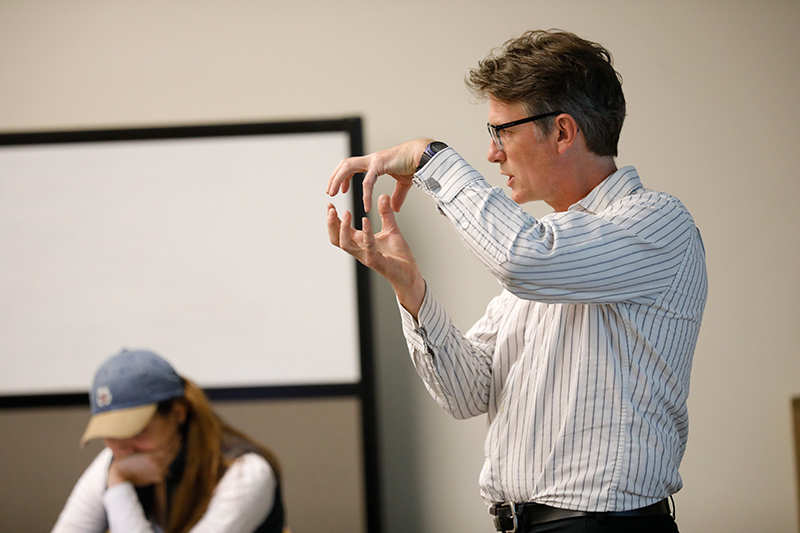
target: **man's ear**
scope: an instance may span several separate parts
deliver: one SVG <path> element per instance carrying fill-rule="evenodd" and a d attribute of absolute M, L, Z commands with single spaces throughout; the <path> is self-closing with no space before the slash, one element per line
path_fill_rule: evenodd
<path fill-rule="evenodd" d="M 572 116 L 566 113 L 562 113 L 556 117 L 554 127 L 557 132 L 558 151 L 562 154 L 566 152 L 574 143 L 580 131 L 578 124 Z"/>

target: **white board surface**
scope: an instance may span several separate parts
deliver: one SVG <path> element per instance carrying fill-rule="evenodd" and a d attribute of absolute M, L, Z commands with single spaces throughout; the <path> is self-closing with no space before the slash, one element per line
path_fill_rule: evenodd
<path fill-rule="evenodd" d="M 327 178 L 340 160 L 350 155 L 348 132 L 329 132 L 253 135 L 126 141 L 0 146 L 0 395 L 44 394 L 86 391 L 100 363 L 123 347 L 152 349 L 171 361 L 179 372 L 206 387 L 275 386 L 359 383 L 360 377 L 356 271 L 353 260 L 329 243 L 325 227 Z M 352 209 L 351 194 L 335 199 L 338 209 Z"/>

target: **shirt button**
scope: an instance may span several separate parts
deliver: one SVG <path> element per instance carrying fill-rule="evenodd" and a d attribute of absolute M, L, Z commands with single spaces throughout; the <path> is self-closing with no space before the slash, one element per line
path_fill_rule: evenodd
<path fill-rule="evenodd" d="M 461 226 L 463 229 L 467 229 L 469 226 L 469 222 L 466 220 L 462 220 L 461 222 Z"/>

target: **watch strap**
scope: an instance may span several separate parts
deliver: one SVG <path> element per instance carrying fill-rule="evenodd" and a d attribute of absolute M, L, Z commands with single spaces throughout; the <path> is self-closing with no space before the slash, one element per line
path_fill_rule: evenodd
<path fill-rule="evenodd" d="M 415 172 L 419 172 L 436 153 L 447 147 L 446 143 L 439 141 L 434 141 L 429 143 L 422 155 L 419 162 Z"/>

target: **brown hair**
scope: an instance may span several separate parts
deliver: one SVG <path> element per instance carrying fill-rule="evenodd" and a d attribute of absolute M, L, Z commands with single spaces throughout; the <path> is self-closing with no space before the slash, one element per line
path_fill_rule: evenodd
<path fill-rule="evenodd" d="M 190 530 L 202 517 L 205 513 L 216 485 L 232 462 L 243 453 L 253 452 L 263 456 L 269 463 L 278 478 L 280 477 L 278 461 L 271 452 L 225 422 L 214 412 L 207 398 L 201 389 L 190 380 L 184 378 L 185 396 L 159 403 L 159 412 L 163 414 L 170 411 L 175 402 L 183 402 L 188 410 L 184 431 L 184 446 L 186 461 L 182 476 L 173 496 L 166 533 L 184 533 Z"/>
<path fill-rule="evenodd" d="M 560 30 L 533 30 L 508 41 L 498 50 L 494 50 L 467 74 L 465 81 L 469 89 L 480 98 L 491 98 L 507 103 L 522 103 L 530 115 L 556 111 L 566 112 L 574 118 L 583 132 L 589 150 L 601 156 L 616 156 L 619 137 L 626 112 L 625 101 L 621 85 L 621 77 L 614 69 L 610 52 L 600 45 L 583 39 L 574 34 Z M 545 135 L 551 131 L 555 118 L 549 118 L 535 123 Z"/>

